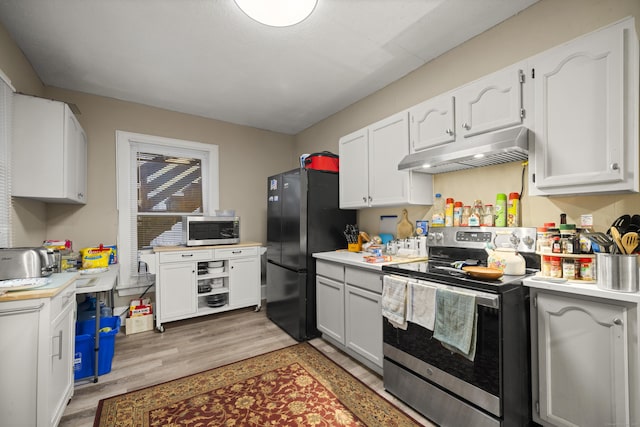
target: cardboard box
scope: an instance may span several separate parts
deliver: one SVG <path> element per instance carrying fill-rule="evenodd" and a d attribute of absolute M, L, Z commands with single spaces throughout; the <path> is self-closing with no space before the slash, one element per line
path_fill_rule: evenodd
<path fill-rule="evenodd" d="M 126 319 L 126 327 L 125 334 L 128 335 L 153 330 L 154 326 L 154 315 L 145 315 Z"/>
<path fill-rule="evenodd" d="M 131 300 L 130 304 L 129 313 L 129 317 L 135 317 L 148 315 L 153 314 L 152 306 L 149 298 L 140 300 L 138 299 Z"/>

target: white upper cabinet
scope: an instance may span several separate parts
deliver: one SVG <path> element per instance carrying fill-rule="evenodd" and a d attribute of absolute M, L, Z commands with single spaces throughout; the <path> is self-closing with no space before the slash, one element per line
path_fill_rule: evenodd
<path fill-rule="evenodd" d="M 457 134 L 465 138 L 521 124 L 523 120 L 524 114 L 522 99 L 522 85 L 524 78 L 524 63 L 519 63 L 486 76 L 455 91 L 458 122 Z"/>
<path fill-rule="evenodd" d="M 454 112 L 455 104 L 455 99 L 453 95 L 449 94 L 445 94 L 428 100 L 409 109 L 410 119 L 410 130 L 411 150 L 414 152 L 455 141 L 455 116 Z"/>
<path fill-rule="evenodd" d="M 403 111 L 339 139 L 340 167 L 340 207 L 344 209 L 380 206 L 393 206 L 405 204 L 423 204 L 427 205 L 432 203 L 432 177 L 429 175 L 397 170 L 397 164 L 409 153 L 409 140 L 408 113 Z"/>
<path fill-rule="evenodd" d="M 638 42 L 633 19 L 629 18 L 545 52 L 530 59 L 535 107 L 534 146 L 530 158 L 530 195 L 557 195 L 638 191 Z"/>
<path fill-rule="evenodd" d="M 14 99 L 14 113 L 12 147 L 12 196 L 37 199 L 47 202 L 85 204 L 87 196 L 87 140 L 84 130 L 66 103 L 30 96 L 15 94 Z"/>
<path fill-rule="evenodd" d="M 409 109 L 411 153 L 450 143 L 454 143 L 464 149 L 465 139 L 477 135 L 522 124 L 524 115 L 522 92 L 522 83 L 524 79 L 525 63 L 517 63 L 452 91 L 427 100 Z"/>

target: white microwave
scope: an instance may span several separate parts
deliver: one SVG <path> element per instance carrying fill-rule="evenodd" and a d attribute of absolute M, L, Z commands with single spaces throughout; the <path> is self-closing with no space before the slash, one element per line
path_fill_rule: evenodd
<path fill-rule="evenodd" d="M 183 216 L 183 240 L 187 246 L 202 246 L 226 244 L 235 244 L 240 242 L 239 217 L 205 216 Z"/>

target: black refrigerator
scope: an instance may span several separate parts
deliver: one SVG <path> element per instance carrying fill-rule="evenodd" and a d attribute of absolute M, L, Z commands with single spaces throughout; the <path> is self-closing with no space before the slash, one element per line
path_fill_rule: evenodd
<path fill-rule="evenodd" d="M 315 261 L 311 254 L 346 247 L 346 241 L 343 233 L 347 224 L 356 224 L 356 210 L 340 210 L 339 205 L 339 178 L 338 173 L 307 169 L 294 169 L 268 178 L 267 237 L 267 278 L 266 293 L 268 318 L 298 341 L 306 340 L 319 335 L 316 326 Z"/>

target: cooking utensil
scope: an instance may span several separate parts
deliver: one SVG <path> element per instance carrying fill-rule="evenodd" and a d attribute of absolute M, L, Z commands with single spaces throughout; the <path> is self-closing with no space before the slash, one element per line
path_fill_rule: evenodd
<path fill-rule="evenodd" d="M 640 227 L 640 215 L 638 214 L 634 214 L 631 218 L 631 224 L 636 225 L 636 226 Z"/>
<path fill-rule="evenodd" d="M 615 227 L 620 234 L 624 234 L 631 223 L 631 216 L 627 214 L 625 214 L 615 219 L 611 226 L 611 227 Z"/>
<path fill-rule="evenodd" d="M 609 248 L 614 244 L 613 239 L 605 233 L 597 232 L 590 232 L 582 231 L 582 235 L 598 245 L 600 248 L 604 248 L 605 252 L 610 252 Z"/>
<path fill-rule="evenodd" d="M 398 239 L 404 239 L 409 237 L 413 235 L 414 229 L 413 225 L 411 223 L 408 218 L 408 212 L 405 208 L 402 211 L 402 217 L 397 226 L 396 235 Z"/>
<path fill-rule="evenodd" d="M 610 229 L 611 236 L 613 239 L 620 254 L 626 254 L 625 249 L 622 244 L 621 239 L 620 233 L 616 227 L 612 226 Z"/>
<path fill-rule="evenodd" d="M 437 266 L 436 269 L 453 272 L 461 275 L 465 275 L 473 278 L 495 280 L 500 278 L 503 276 L 503 272 L 501 270 L 488 267 L 476 266 L 466 266 L 461 269 L 455 268 L 453 267 Z"/>
<path fill-rule="evenodd" d="M 621 238 L 621 243 L 624 249 L 626 254 L 630 254 L 634 253 L 638 245 L 639 240 L 638 233 L 632 232 L 626 232 Z"/>

